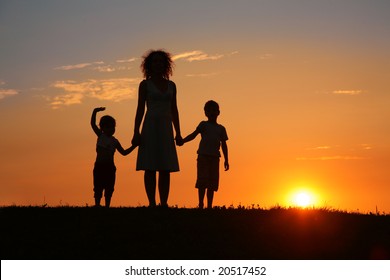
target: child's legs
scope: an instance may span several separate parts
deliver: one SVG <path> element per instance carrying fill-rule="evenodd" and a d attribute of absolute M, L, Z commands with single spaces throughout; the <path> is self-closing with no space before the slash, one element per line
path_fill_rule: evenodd
<path fill-rule="evenodd" d="M 102 172 L 100 167 L 95 165 L 94 169 L 93 170 L 93 181 L 94 189 L 93 187 L 95 203 L 96 206 L 100 206 L 100 202 L 103 195 L 104 186 L 102 182 Z"/>
<path fill-rule="evenodd" d="M 199 187 L 198 190 L 199 207 L 201 209 L 205 208 L 204 207 L 204 198 L 206 191 L 206 189 L 204 188 Z"/>
<path fill-rule="evenodd" d="M 102 195 L 103 197 L 103 188 L 97 185 L 94 185 L 94 196 L 95 204 L 96 206 L 100 206 Z"/>
<path fill-rule="evenodd" d="M 115 183 L 116 176 L 115 172 L 111 174 L 110 178 L 106 178 L 108 179 L 106 183 L 106 187 L 104 191 L 105 201 L 105 205 L 107 208 L 110 207 L 112 195 L 113 195 Z"/>
<path fill-rule="evenodd" d="M 207 156 L 199 155 L 197 162 L 197 177 L 196 188 L 198 188 L 199 203 L 199 207 L 203 209 L 203 202 L 205 194 L 207 188 L 207 204 L 208 208 L 212 208 L 214 192 L 218 190 L 219 180 L 219 157 Z"/>
<path fill-rule="evenodd" d="M 99 198 L 100 197 L 96 197 L 94 198 L 95 202 L 95 206 L 100 206 L 101 204 L 101 197 Z"/>
<path fill-rule="evenodd" d="M 212 207 L 213 201 L 214 191 L 211 189 L 207 189 L 207 208 L 211 209 Z"/>
<path fill-rule="evenodd" d="M 95 201 L 96 203 L 98 198 L 98 203 L 95 204 L 100 205 L 100 199 L 102 198 L 103 192 L 104 190 L 105 202 L 105 206 L 108 207 L 110 206 L 111 198 L 114 191 L 115 182 L 116 178 L 116 167 L 112 164 L 99 164 L 95 165 L 95 167 L 96 172 L 95 177 L 95 186 L 97 186 L 98 192 L 97 194 L 95 191 Z"/>
<path fill-rule="evenodd" d="M 155 196 L 156 188 L 156 171 L 154 171 L 146 170 L 144 174 L 144 182 L 145 188 L 149 202 L 149 206 L 156 206 Z"/>
<path fill-rule="evenodd" d="M 111 201 L 111 195 L 110 197 L 106 196 L 105 197 L 105 207 L 108 208 L 110 207 Z"/>
<path fill-rule="evenodd" d="M 204 199 L 206 192 L 207 194 L 207 208 L 211 209 L 212 207 L 213 202 L 214 190 L 210 189 L 202 188 L 198 188 L 199 207 L 201 209 L 205 208 L 204 207 Z"/>
<path fill-rule="evenodd" d="M 158 183 L 160 199 L 161 206 L 168 206 L 168 202 L 167 204 L 169 194 L 170 184 L 170 172 L 168 171 L 159 171 L 159 179 Z"/>

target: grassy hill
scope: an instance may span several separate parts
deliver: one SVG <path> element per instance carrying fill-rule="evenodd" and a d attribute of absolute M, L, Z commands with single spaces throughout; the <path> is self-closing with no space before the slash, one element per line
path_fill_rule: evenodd
<path fill-rule="evenodd" d="M 2 207 L 0 211 L 0 222 L 1 226 L 0 237 L 1 259 L 161 259 L 348 259 L 390 259 L 390 215 L 367 215 L 317 209 L 304 210 L 300 209 L 218 209 L 208 210 L 186 209 L 113 208 L 109 209 L 85 207 Z"/>

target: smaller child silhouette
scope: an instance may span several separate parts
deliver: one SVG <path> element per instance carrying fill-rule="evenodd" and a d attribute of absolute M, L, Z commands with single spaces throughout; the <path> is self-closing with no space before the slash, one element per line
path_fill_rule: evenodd
<path fill-rule="evenodd" d="M 199 205 L 200 210 L 204 207 L 204 197 L 207 189 L 207 208 L 211 209 L 213 202 L 214 192 L 218 191 L 219 181 L 219 168 L 220 148 L 221 146 L 224 157 L 224 167 L 226 172 L 229 169 L 228 150 L 226 142 L 228 139 L 227 133 L 225 127 L 217 123 L 217 118 L 220 113 L 218 102 L 211 100 L 205 103 L 204 109 L 207 119 L 209 120 L 200 122 L 200 123 L 194 132 L 190 134 L 182 140 L 178 139 L 177 141 L 177 145 L 181 146 L 185 143 L 193 140 L 199 134 L 201 134 L 201 140 L 199 145 L 197 163 L 197 177 L 196 188 L 198 189 Z"/>
<path fill-rule="evenodd" d="M 114 118 L 108 115 L 101 117 L 99 124 L 99 128 L 96 124 L 96 114 L 101 111 L 105 111 L 105 107 L 100 107 L 93 110 L 91 118 L 91 126 L 98 138 L 96 148 L 97 155 L 93 171 L 94 194 L 95 202 L 95 206 L 100 206 L 100 202 L 104 191 L 105 201 L 105 206 L 110 208 L 111 199 L 114 189 L 116 174 L 116 168 L 114 162 L 114 154 L 117 149 L 120 154 L 125 156 L 132 152 L 136 147 L 134 145 L 125 150 L 121 145 L 119 141 L 114 137 L 116 122 Z"/>

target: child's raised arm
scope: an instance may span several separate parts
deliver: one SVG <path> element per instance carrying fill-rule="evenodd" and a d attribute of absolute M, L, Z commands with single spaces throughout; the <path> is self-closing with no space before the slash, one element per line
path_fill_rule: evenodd
<path fill-rule="evenodd" d="M 93 130 L 97 136 L 100 136 L 101 132 L 102 133 L 101 131 L 96 124 L 96 116 L 97 112 L 104 111 L 105 109 L 105 107 L 97 107 L 99 108 L 95 108 L 92 113 L 91 120 L 91 126 Z"/>

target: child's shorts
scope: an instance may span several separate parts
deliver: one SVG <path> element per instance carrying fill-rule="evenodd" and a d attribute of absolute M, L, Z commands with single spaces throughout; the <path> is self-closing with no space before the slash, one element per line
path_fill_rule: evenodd
<path fill-rule="evenodd" d="M 210 190 L 217 191 L 219 184 L 219 161 L 220 161 L 219 157 L 214 156 L 198 155 L 197 162 L 197 177 L 196 188 L 201 189 L 205 188 Z"/>
<path fill-rule="evenodd" d="M 110 163 L 95 163 L 94 169 L 93 171 L 94 193 L 94 197 L 97 198 L 101 198 L 103 195 L 103 190 L 104 192 L 104 196 L 107 197 L 111 197 L 114 191 L 114 188 L 116 176 L 116 168 L 114 164 Z"/>

